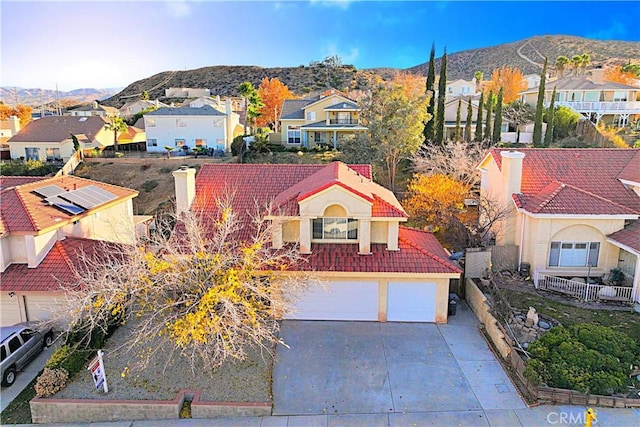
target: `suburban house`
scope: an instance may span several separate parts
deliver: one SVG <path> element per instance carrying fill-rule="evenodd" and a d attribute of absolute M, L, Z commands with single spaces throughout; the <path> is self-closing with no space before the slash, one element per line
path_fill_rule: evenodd
<path fill-rule="evenodd" d="M 591 287 L 580 298 L 587 299 L 613 297 L 640 302 L 640 220 L 640 149 L 524 149 L 510 150 L 492 149 L 479 165 L 482 175 L 480 194 L 508 208 L 511 214 L 495 229 L 497 245 L 516 245 L 518 249 L 518 265 L 528 263 L 537 283 L 559 283 L 566 279 L 570 282 L 580 282 Z M 601 281 L 606 285 L 613 268 L 619 268 L 625 274 L 624 287 L 610 287 L 603 292 Z"/>
<path fill-rule="evenodd" d="M 134 126 L 127 126 L 127 130 L 118 134 L 117 139 L 119 145 L 123 145 L 131 147 L 141 151 L 145 149 L 146 141 L 146 134 L 145 130 L 137 128 Z"/>
<path fill-rule="evenodd" d="M 545 105 L 549 106 L 554 86 L 556 90 L 555 106 L 568 106 L 596 124 L 603 121 L 607 124 L 622 127 L 628 126 L 634 119 L 640 117 L 640 88 L 603 80 L 604 69 L 587 70 L 585 75 L 567 77 L 547 82 L 545 86 Z M 537 100 L 539 85 L 521 92 L 521 101 L 535 108 Z"/>
<path fill-rule="evenodd" d="M 63 304 L 64 294 L 59 284 L 72 280 L 74 267 L 78 267 L 82 250 L 89 255 L 99 248 L 102 241 L 120 243 L 133 243 L 136 232 L 145 232 L 144 223 L 151 219 L 147 216 L 134 216 L 132 199 L 138 195 L 138 191 L 71 176 L 50 178 L 32 177 L 0 177 L 0 195 L 2 202 L 0 209 L 0 302 L 1 326 L 10 325 L 21 321 L 48 320 L 52 309 Z"/>
<path fill-rule="evenodd" d="M 121 117 L 131 117 L 143 111 L 153 107 L 158 108 L 167 107 L 169 106 L 161 102 L 156 99 L 155 101 L 145 100 L 141 100 L 131 101 L 124 104 L 119 110 Z"/>
<path fill-rule="evenodd" d="M 88 117 L 92 116 L 107 117 L 120 117 L 120 112 L 117 108 L 108 106 L 100 105 L 96 100 L 90 105 L 82 106 L 68 111 L 72 117 Z"/>
<path fill-rule="evenodd" d="M 165 90 L 165 98 L 187 98 L 208 97 L 212 94 L 209 89 L 197 88 L 169 88 Z"/>
<path fill-rule="evenodd" d="M 306 262 L 290 267 L 290 271 L 312 271 L 327 287 L 308 289 L 295 304 L 294 311 L 290 318 L 312 320 L 333 320 L 446 322 L 450 279 L 459 279 L 461 270 L 449 259 L 449 255 L 431 233 L 402 226 L 408 216 L 393 193 L 372 181 L 371 165 L 347 165 L 338 161 L 326 165 L 310 164 L 203 164 L 197 175 L 195 169 L 184 168 L 174 172 L 177 214 L 190 210 L 207 215 L 217 215 L 217 199 L 231 195 L 232 210 L 239 216 L 243 234 L 248 235 L 255 206 L 272 206 L 264 213 L 273 226 L 272 248 L 277 249 L 287 245 L 297 245 Z"/>
<path fill-rule="evenodd" d="M 11 137 L 15 135 L 20 131 L 21 127 L 19 118 L 16 116 L 12 116 L 8 118 L 0 121 L 0 159 L 7 160 L 11 158 L 9 146 L 7 142 Z"/>
<path fill-rule="evenodd" d="M 234 137 L 239 130 L 238 122 L 239 116 L 231 111 L 231 104 L 226 103 L 226 112 L 222 112 L 208 104 L 201 107 L 171 107 L 161 108 L 152 112 L 144 114 L 144 127 L 147 139 L 147 151 L 154 152 L 165 152 L 165 146 L 180 148 L 184 146 L 193 147 L 211 148 L 228 152 Z"/>
<path fill-rule="evenodd" d="M 356 101 L 347 97 L 347 95 L 334 89 L 330 89 L 313 98 L 291 100 L 284 100 L 280 115 L 280 125 L 281 133 L 275 133 L 269 138 L 273 142 L 279 142 L 287 146 L 295 146 L 312 147 L 319 144 L 330 145 L 336 149 L 340 140 L 345 136 L 367 131 L 366 127 L 360 125 L 360 113 L 361 109 Z"/>
<path fill-rule="evenodd" d="M 39 160 L 43 161 L 60 159 L 66 161 L 74 154 L 74 148 L 72 134 L 78 138 L 82 149 L 102 148 L 113 145 L 113 132 L 106 130 L 107 121 L 102 117 L 96 116 L 82 117 L 60 116 L 47 116 L 31 122 L 16 135 L 10 138 L 8 142 L 12 159 Z"/>
<path fill-rule="evenodd" d="M 463 79 L 460 79 L 452 81 L 448 81 L 446 85 L 446 92 L 445 96 L 447 100 L 448 100 L 462 96 L 466 96 L 467 97 L 476 94 L 476 81 L 474 77 L 471 81 L 467 81 Z"/>

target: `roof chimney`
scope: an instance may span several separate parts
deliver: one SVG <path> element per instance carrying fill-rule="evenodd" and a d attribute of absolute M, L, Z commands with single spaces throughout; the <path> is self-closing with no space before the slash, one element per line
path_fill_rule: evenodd
<path fill-rule="evenodd" d="M 13 115 L 9 117 L 9 123 L 12 136 L 17 134 L 20 130 L 21 128 L 20 121 L 18 117 L 14 115 Z"/>
<path fill-rule="evenodd" d="M 196 171 L 194 168 L 190 168 L 186 166 L 182 166 L 179 170 L 173 172 L 176 198 L 176 215 L 179 215 L 183 213 L 188 212 L 194 199 L 196 194 L 195 189 L 195 175 Z"/>
<path fill-rule="evenodd" d="M 502 187 L 504 190 L 505 203 L 511 204 L 512 194 L 521 192 L 523 161 L 525 154 L 514 150 L 509 151 L 501 151 L 502 163 L 501 171 L 502 173 Z"/>

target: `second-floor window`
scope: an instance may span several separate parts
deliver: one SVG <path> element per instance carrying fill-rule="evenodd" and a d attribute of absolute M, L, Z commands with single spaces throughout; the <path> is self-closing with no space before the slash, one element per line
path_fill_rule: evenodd
<path fill-rule="evenodd" d="M 306 119 L 307 121 L 311 121 L 316 120 L 316 113 L 313 111 L 310 111 L 306 112 Z"/>
<path fill-rule="evenodd" d="M 313 240 L 357 240 L 358 236 L 358 223 L 356 219 L 350 218 L 334 218 L 327 217 L 323 218 L 318 218 L 313 220 Z"/>
<path fill-rule="evenodd" d="M 153 138 L 149 138 L 148 140 L 147 138 L 147 146 L 150 147 L 156 147 L 158 146 L 157 139 Z"/>

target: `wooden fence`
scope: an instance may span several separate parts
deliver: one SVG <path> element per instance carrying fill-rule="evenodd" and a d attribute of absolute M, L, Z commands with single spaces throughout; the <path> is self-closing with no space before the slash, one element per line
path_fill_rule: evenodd
<path fill-rule="evenodd" d="M 76 151 L 59 171 L 54 175 L 57 177 L 69 175 L 73 175 L 73 173 L 78 165 L 82 162 L 82 155 L 81 151 Z"/>

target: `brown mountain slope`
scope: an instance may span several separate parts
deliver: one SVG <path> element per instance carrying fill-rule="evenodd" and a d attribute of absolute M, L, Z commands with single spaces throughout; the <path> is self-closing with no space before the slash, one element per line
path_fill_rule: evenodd
<path fill-rule="evenodd" d="M 556 58 L 561 55 L 569 57 L 580 54 L 587 53 L 591 55 L 591 67 L 617 64 L 623 65 L 629 62 L 640 62 L 640 42 L 612 41 L 603 41 L 572 36 L 552 35 L 533 37 L 518 41 L 485 48 L 474 49 L 448 54 L 447 59 L 447 79 L 452 80 L 460 78 L 470 80 L 476 71 L 482 71 L 487 80 L 490 76 L 493 70 L 502 66 L 517 66 L 525 74 L 540 73 L 545 56 L 548 57 L 550 66 L 554 64 Z M 428 64 L 426 62 L 409 69 L 410 72 L 426 75 Z M 436 72 L 440 70 L 440 58 L 436 58 Z"/>

